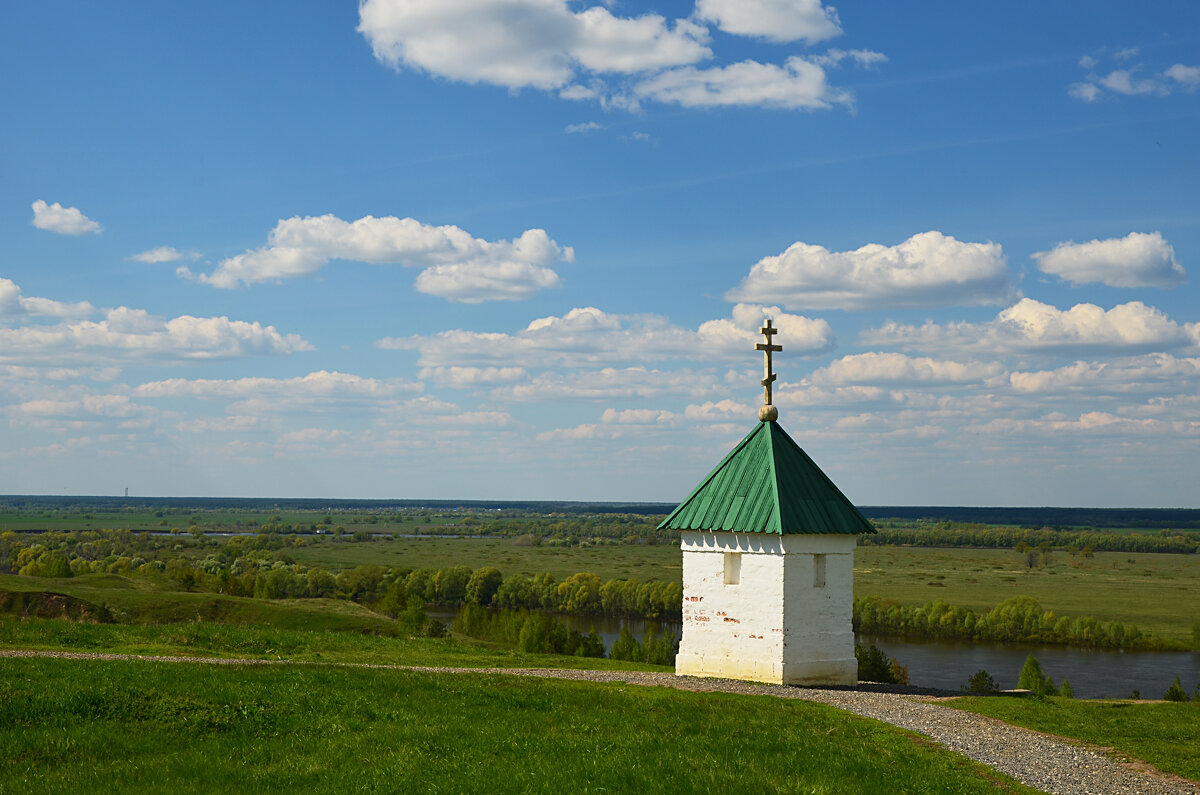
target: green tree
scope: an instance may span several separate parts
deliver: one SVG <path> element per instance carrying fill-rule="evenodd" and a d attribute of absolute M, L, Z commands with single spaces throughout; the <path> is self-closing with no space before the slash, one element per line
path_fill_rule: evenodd
<path fill-rule="evenodd" d="M 1064 678 L 1060 687 L 1059 692 L 1063 698 L 1073 699 L 1074 695 L 1073 690 L 1068 680 Z"/>
<path fill-rule="evenodd" d="M 434 601 L 441 604 L 452 605 L 459 604 L 464 601 L 467 583 L 472 575 L 472 570 L 465 566 L 457 566 L 447 569 L 441 569 L 434 573 L 432 580 L 434 591 Z"/>
<path fill-rule="evenodd" d="M 1018 678 L 1017 688 L 1028 690 L 1038 696 L 1042 696 L 1055 693 L 1052 679 L 1044 673 L 1042 667 L 1031 652 L 1027 658 Z"/>
<path fill-rule="evenodd" d="M 507 609 L 532 609 L 538 607 L 538 600 L 533 588 L 532 580 L 524 574 L 516 574 L 505 578 L 497 590 L 494 599 L 496 606 Z"/>
<path fill-rule="evenodd" d="M 616 660 L 624 660 L 642 662 L 645 657 L 645 652 L 643 647 L 632 634 L 627 625 L 623 625 L 618 639 L 612 646 L 609 652 L 610 658 Z"/>
<path fill-rule="evenodd" d="M 858 666 L 858 680 L 893 684 L 897 683 L 892 666 L 892 660 L 887 654 L 874 645 L 868 645 L 855 644 L 855 655 Z"/>
<path fill-rule="evenodd" d="M 502 575 L 498 568 L 489 566 L 477 569 L 472 573 L 465 587 L 465 602 L 486 606 L 491 604 L 503 581 Z"/>
<path fill-rule="evenodd" d="M 1163 696 L 1163 699 L 1168 701 L 1185 702 L 1189 700 L 1188 696 L 1181 684 L 1178 674 L 1168 689 Z"/>

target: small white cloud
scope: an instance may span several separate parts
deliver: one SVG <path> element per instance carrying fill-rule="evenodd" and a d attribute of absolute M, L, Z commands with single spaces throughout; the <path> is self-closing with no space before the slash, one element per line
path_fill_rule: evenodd
<path fill-rule="evenodd" d="M 1186 279 L 1186 272 L 1177 260 L 1172 246 L 1157 231 L 1152 233 L 1132 233 L 1125 237 L 1091 241 L 1086 243 L 1063 242 L 1051 250 L 1032 254 L 1040 270 L 1069 281 L 1075 285 L 1098 283 L 1119 287 L 1152 287 L 1169 288 L 1180 284 Z"/>
<path fill-rule="evenodd" d="M 878 64 L 888 62 L 887 56 L 881 53 L 864 49 L 844 50 L 834 48 L 823 55 L 812 56 L 808 59 L 823 66 L 838 67 L 845 59 L 850 59 L 860 66 L 868 69 Z"/>
<path fill-rule="evenodd" d="M 1099 79 L 1099 84 L 1113 92 L 1125 95 L 1145 95 L 1149 94 L 1166 95 L 1169 91 L 1161 82 L 1152 78 L 1137 78 L 1133 71 L 1121 69 L 1113 71 L 1106 76 Z"/>
<path fill-rule="evenodd" d="M 1179 325 L 1160 311 L 1141 302 L 1121 304 L 1107 310 L 1093 304 L 1078 304 L 1066 310 L 1026 298 L 999 313 L 995 320 L 985 323 L 951 323 L 943 325 L 930 322 L 917 326 L 889 322 L 880 328 L 863 332 L 859 339 L 862 344 L 902 347 L 908 349 L 997 352 L 1058 352 L 1083 349 L 1117 351 L 1195 347 L 1200 341 L 1200 323 Z"/>
<path fill-rule="evenodd" d="M 1176 64 L 1165 70 L 1164 75 L 1179 84 L 1186 89 L 1192 90 L 1200 85 L 1200 66 L 1186 66 L 1182 64 Z"/>
<path fill-rule="evenodd" d="M 1073 97 L 1089 103 L 1096 101 L 1102 90 L 1094 83 L 1085 82 L 1073 84 L 1068 88 L 1068 94 Z"/>
<path fill-rule="evenodd" d="M 747 421 L 757 417 L 757 408 L 728 399 L 716 401 L 709 401 L 699 404 L 692 404 L 685 407 L 684 415 L 687 420 L 698 422 L 714 422 Z"/>
<path fill-rule="evenodd" d="M 569 134 L 582 134 L 597 131 L 605 128 L 605 126 L 593 121 L 583 123 L 571 124 L 566 127 L 564 131 Z"/>
<path fill-rule="evenodd" d="M 1094 102 L 1107 93 L 1129 96 L 1166 96 L 1177 90 L 1192 91 L 1200 84 L 1200 67 L 1192 67 L 1177 63 L 1160 73 L 1155 73 L 1145 76 L 1140 65 L 1111 69 L 1106 75 L 1091 71 L 1101 63 L 1097 58 L 1086 56 L 1079 61 L 1079 65 L 1090 72 L 1085 79 L 1068 87 L 1069 95 L 1086 102 Z M 1123 62 L 1138 54 L 1136 47 L 1114 53 L 1113 61 Z"/>
<path fill-rule="evenodd" d="M 316 273 L 331 260 L 340 259 L 423 268 L 415 283 L 417 290 L 453 301 L 472 303 L 491 300 L 517 300 L 529 297 L 539 290 L 559 286 L 559 278 L 551 265 L 575 260 L 573 248 L 560 246 L 541 229 L 530 229 L 514 240 L 489 241 L 473 237 L 457 226 L 429 226 L 410 218 L 366 216 L 350 223 L 330 214 L 317 217 L 295 217 L 279 221 L 268 237 L 269 245 L 223 260 L 212 273 L 195 275 L 185 268 L 176 269 L 180 276 L 225 289 L 262 282 L 277 281 Z"/>
<path fill-rule="evenodd" d="M 1128 60 L 1137 56 L 1140 52 L 1140 48 L 1135 47 L 1121 49 L 1115 52 L 1113 56 L 1115 60 L 1122 61 Z"/>
<path fill-rule="evenodd" d="M 759 37 L 775 42 L 805 41 L 811 44 L 841 35 L 842 31 L 836 11 L 833 7 L 823 7 L 820 0 L 697 0 L 696 13 L 699 18 L 714 21 L 722 31 L 736 35 Z"/>
<path fill-rule="evenodd" d="M 608 407 L 601 416 L 601 422 L 605 424 L 638 425 L 672 425 L 677 423 L 680 416 L 673 411 L 653 409 L 636 409 L 618 410 Z"/>
<path fill-rule="evenodd" d="M 60 234 L 75 236 L 87 234 L 99 234 L 102 230 L 101 224 L 87 217 L 76 207 L 63 207 L 58 201 L 51 204 L 39 199 L 32 203 L 34 217 L 32 222 L 35 227 Z"/>
<path fill-rule="evenodd" d="M 827 83 L 825 69 L 810 60 L 793 55 L 782 66 L 749 60 L 722 67 L 699 69 L 690 66 L 665 71 L 641 81 L 632 88 L 639 98 L 691 107 L 750 106 L 786 109 L 824 109 L 836 104 L 853 105 L 850 93 L 832 87 Z"/>
<path fill-rule="evenodd" d="M 852 251 L 832 252 L 822 246 L 796 242 L 780 255 L 766 257 L 755 264 L 740 285 L 726 293 L 726 300 L 749 301 L 776 301 L 790 308 L 827 309 L 852 309 L 1000 304 L 1015 296 L 1001 246 L 994 243 L 966 243 L 934 230 L 914 236 L 895 246 L 871 244 Z"/>
<path fill-rule="evenodd" d="M 130 256 L 129 259 L 134 261 L 151 264 L 174 262 L 182 260 L 197 260 L 200 255 L 196 252 L 182 252 L 170 246 L 161 246 Z"/>

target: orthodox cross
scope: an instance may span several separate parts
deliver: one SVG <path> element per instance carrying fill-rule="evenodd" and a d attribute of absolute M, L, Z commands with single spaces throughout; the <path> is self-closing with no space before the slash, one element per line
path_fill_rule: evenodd
<path fill-rule="evenodd" d="M 764 407 L 772 407 L 772 383 L 777 379 L 772 370 L 772 353 L 782 351 L 782 345 L 772 344 L 772 337 L 779 331 L 772 326 L 772 320 L 768 318 L 765 325 L 760 331 L 766 338 L 766 342 L 756 344 L 756 349 L 765 352 L 765 376 L 761 382 L 764 388 Z"/>

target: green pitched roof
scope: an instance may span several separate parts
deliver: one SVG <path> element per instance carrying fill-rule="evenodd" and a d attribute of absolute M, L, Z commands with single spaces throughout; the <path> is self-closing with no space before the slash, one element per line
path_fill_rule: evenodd
<path fill-rule="evenodd" d="M 658 526 L 662 529 L 722 531 L 783 534 L 856 534 L 877 532 L 871 524 L 776 422 L 762 422 L 744 438 L 686 499 Z"/>

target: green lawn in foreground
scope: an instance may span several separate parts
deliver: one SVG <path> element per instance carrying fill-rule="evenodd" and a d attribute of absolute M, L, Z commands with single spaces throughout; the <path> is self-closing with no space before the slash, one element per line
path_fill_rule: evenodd
<path fill-rule="evenodd" d="M 967 697 L 944 702 L 948 706 L 978 713 L 1039 731 L 1076 739 L 1092 745 L 1115 749 L 1118 753 L 1147 762 L 1162 770 L 1200 781 L 1200 705 L 1191 703 L 1079 700 L 1057 698 Z"/>
<path fill-rule="evenodd" d="M 538 792 L 829 792 L 1030 792 L 995 773 L 893 727 L 816 704 L 760 697 L 692 693 L 663 688 L 538 680 L 492 675 L 451 675 L 325 667 L 219 667 L 165 663 L 1 659 L 0 701 L 0 791 L 209 792 L 225 791 Z"/>

